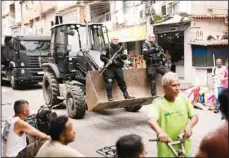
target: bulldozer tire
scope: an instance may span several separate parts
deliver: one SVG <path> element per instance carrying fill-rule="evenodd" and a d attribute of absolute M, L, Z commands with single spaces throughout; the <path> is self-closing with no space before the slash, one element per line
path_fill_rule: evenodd
<path fill-rule="evenodd" d="M 140 110 L 142 106 L 128 106 L 130 107 L 125 107 L 125 110 L 129 112 L 136 112 Z"/>
<path fill-rule="evenodd" d="M 45 72 L 44 76 L 43 77 L 43 84 L 42 86 L 43 90 L 43 94 L 45 102 L 46 105 L 50 105 L 53 106 L 61 102 L 63 102 L 56 97 L 59 96 L 59 91 L 58 82 L 54 74 L 50 72 Z"/>
<path fill-rule="evenodd" d="M 83 118 L 85 114 L 86 110 L 86 103 L 84 97 L 84 92 L 81 87 L 75 86 L 69 86 L 68 88 L 67 86 L 66 101 L 66 106 L 69 117 L 79 119 Z"/>

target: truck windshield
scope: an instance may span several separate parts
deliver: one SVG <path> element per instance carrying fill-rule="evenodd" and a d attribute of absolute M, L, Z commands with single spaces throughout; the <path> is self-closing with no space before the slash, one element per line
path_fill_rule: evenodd
<path fill-rule="evenodd" d="M 20 50 L 25 51 L 33 51 L 37 50 L 42 51 L 46 51 L 50 49 L 50 41 L 20 41 Z"/>

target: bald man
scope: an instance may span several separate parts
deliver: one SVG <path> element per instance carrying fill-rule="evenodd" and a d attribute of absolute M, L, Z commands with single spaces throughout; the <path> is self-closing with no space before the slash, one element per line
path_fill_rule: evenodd
<path fill-rule="evenodd" d="M 114 81 L 114 79 L 116 79 L 125 99 L 130 99 L 134 98 L 128 95 L 126 83 L 124 79 L 123 71 L 122 69 L 124 65 L 124 62 L 121 60 L 125 60 L 127 59 L 127 55 L 123 53 L 124 51 L 124 50 L 118 43 L 118 38 L 116 37 L 112 37 L 111 39 L 111 43 L 106 47 L 105 48 L 101 54 L 100 58 L 104 63 L 105 66 L 116 52 L 118 52 L 117 55 L 117 56 L 108 67 L 103 74 L 106 83 L 106 87 L 108 99 L 108 101 L 113 101 L 112 92 L 112 88 Z"/>
<path fill-rule="evenodd" d="M 214 113 L 218 113 L 219 111 L 219 107 L 220 105 L 218 99 L 218 95 L 219 95 L 218 91 L 220 87 L 221 83 L 220 78 L 220 76 L 222 76 L 225 70 L 225 66 L 223 66 L 223 62 L 222 59 L 218 58 L 216 61 L 216 66 L 217 67 L 213 68 L 212 73 L 214 84 L 215 93 L 216 101 Z"/>

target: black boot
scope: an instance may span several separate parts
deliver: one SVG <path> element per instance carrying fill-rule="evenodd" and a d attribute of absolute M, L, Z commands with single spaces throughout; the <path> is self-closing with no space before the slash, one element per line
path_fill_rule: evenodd
<path fill-rule="evenodd" d="M 128 92 L 124 92 L 123 94 L 125 99 L 134 99 L 136 97 L 133 97 L 129 96 Z"/>
<path fill-rule="evenodd" d="M 113 101 L 112 92 L 111 90 L 107 90 L 108 101 Z"/>

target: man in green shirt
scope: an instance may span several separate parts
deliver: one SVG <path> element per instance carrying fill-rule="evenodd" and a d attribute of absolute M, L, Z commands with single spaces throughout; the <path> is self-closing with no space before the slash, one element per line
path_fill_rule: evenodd
<path fill-rule="evenodd" d="M 190 101 L 184 96 L 180 92 L 180 83 L 178 78 L 176 74 L 172 72 L 167 72 L 162 78 L 162 83 L 164 94 L 164 96 L 159 97 L 154 100 L 152 104 L 153 104 L 150 110 L 149 119 L 148 123 L 151 127 L 157 134 L 159 141 L 157 145 L 158 150 L 157 153 L 158 157 L 174 157 L 174 155 L 167 145 L 166 143 L 177 140 L 179 135 L 184 131 L 186 139 L 184 144 L 185 148 L 185 152 L 186 156 L 190 156 L 191 152 L 191 143 L 189 138 L 192 134 L 192 129 L 198 121 L 198 117 L 194 111 L 194 109 Z M 175 145 L 175 150 L 179 149 Z"/>

